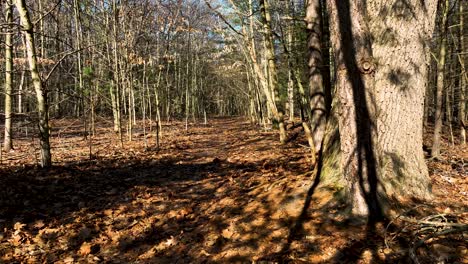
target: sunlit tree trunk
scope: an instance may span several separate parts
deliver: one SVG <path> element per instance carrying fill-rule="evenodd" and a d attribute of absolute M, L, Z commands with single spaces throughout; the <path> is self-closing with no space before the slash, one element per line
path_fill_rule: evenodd
<path fill-rule="evenodd" d="M 431 37 L 434 24 L 437 1 L 408 1 L 407 5 L 399 5 L 394 9 L 389 1 L 377 0 L 368 1 L 358 0 L 327 0 L 331 16 L 331 31 L 335 57 L 337 94 L 341 108 L 338 115 L 342 156 L 342 168 L 351 202 L 353 214 L 379 218 L 389 205 L 390 198 L 401 199 L 411 197 L 430 198 L 430 181 L 422 149 L 423 102 L 427 81 L 427 58 L 426 41 Z"/>
<path fill-rule="evenodd" d="M 36 93 L 39 124 L 39 135 L 41 150 L 41 167 L 49 167 L 52 165 L 50 148 L 49 137 L 48 111 L 47 98 L 47 93 L 43 84 L 38 70 L 37 63 L 33 32 L 33 26 L 31 23 L 28 11 L 24 0 L 16 0 L 16 4 L 20 17 L 23 33 L 25 38 L 27 53 L 27 58 L 29 65 L 34 88 Z"/>
<path fill-rule="evenodd" d="M 254 90 L 253 87 L 251 75 L 250 68 L 247 64 L 245 67 L 246 69 L 245 74 L 247 81 L 248 90 L 249 98 L 249 114 L 250 120 L 252 124 L 259 122 L 257 115 L 258 114 L 256 110 L 255 103 L 255 99 L 256 95 Z M 206 113 L 206 111 L 203 112 Z"/>
<path fill-rule="evenodd" d="M 309 59 L 308 63 L 309 69 L 309 81 L 310 105 L 308 110 L 313 140 L 314 150 L 319 151 L 321 147 L 325 131 L 327 111 L 325 96 L 325 84 L 324 71 L 327 69 L 323 66 L 325 58 L 321 55 L 326 54 L 323 50 L 322 43 L 323 34 L 322 31 L 323 27 L 322 8 L 323 8 L 320 0 L 309 0 L 307 3 L 306 21 L 309 32 L 309 38 L 308 42 L 309 50 Z"/>
<path fill-rule="evenodd" d="M 158 67 L 158 73 L 156 82 L 154 86 L 155 105 L 156 113 L 156 119 L 158 127 L 160 134 L 162 131 L 162 127 L 161 116 L 160 111 L 161 113 L 160 107 L 161 107 L 159 98 L 160 90 L 160 85 L 162 72 L 162 68 L 159 68 L 159 64 Z M 169 114 L 170 113 L 166 112 L 167 116 L 169 116 Z M 170 109 L 168 105 L 167 111 L 168 110 Z"/>
<path fill-rule="evenodd" d="M 83 57 L 81 53 L 78 53 L 76 56 L 77 61 L 78 79 L 78 94 L 81 94 L 80 102 L 83 113 L 82 117 L 84 126 L 83 125 L 84 132 L 84 137 L 87 138 L 88 129 L 87 128 L 88 124 L 87 119 L 85 103 L 87 102 L 86 97 L 88 96 L 85 90 L 83 74 Z M 83 38 L 81 20 L 81 10 L 79 5 L 80 3 L 76 0 L 74 0 L 74 4 L 73 8 L 74 12 L 75 38 L 76 36 L 75 42 L 76 46 L 75 47 L 76 50 L 82 50 L 82 44 Z"/>
<path fill-rule="evenodd" d="M 12 141 L 12 79 L 13 67 L 12 44 L 12 30 L 8 26 L 5 36 L 5 124 L 4 145 L 4 149 L 7 153 L 9 151 L 13 148 Z M 5 14 L 6 22 L 9 26 L 13 22 L 12 11 L 13 11 L 12 4 L 9 0 L 5 1 Z"/>
<path fill-rule="evenodd" d="M 115 133 L 119 133 L 119 128 L 120 126 L 118 109 L 117 104 L 117 94 L 116 90 L 118 89 L 118 83 L 116 80 L 115 72 L 114 71 L 111 82 L 109 86 L 109 93 L 111 101 L 111 107 L 113 119 L 113 129 Z M 112 69 L 115 69 L 115 65 L 113 61 L 115 57 L 114 52 L 110 49 L 113 49 L 115 41 L 115 37 L 111 34 L 106 34 L 105 38 L 106 42 L 107 60 L 108 63 Z M 113 18 L 112 22 L 112 26 L 107 12 L 105 15 L 105 20 L 106 28 L 113 28 L 115 21 Z M 109 40 L 110 35 L 112 36 L 112 44 L 110 38 Z M 102 5 L 101 8 L 105 8 Z M 113 32 L 113 30 L 108 30 Z M 115 19 L 115 14 L 114 17 Z"/>
<path fill-rule="evenodd" d="M 191 65 L 193 65 L 193 58 L 191 61 L 191 55 L 190 57 L 191 51 L 191 35 L 189 32 L 188 36 L 186 56 L 186 69 L 185 75 L 186 73 L 185 80 L 185 126 L 186 132 L 188 129 L 188 122 L 190 107 L 190 86 L 191 81 L 189 77 L 191 72 L 190 69 Z"/>
<path fill-rule="evenodd" d="M 25 72 L 26 71 L 22 70 L 20 80 L 18 87 L 17 107 L 18 114 L 19 113 L 23 113 L 23 92 L 25 84 Z"/>
<path fill-rule="evenodd" d="M 39 57 L 44 58 L 46 57 L 45 37 L 45 31 L 44 22 L 44 18 L 43 18 L 39 20 L 39 29 L 42 34 L 40 34 L 40 46 L 39 48 L 40 52 Z M 43 9 L 43 0 L 38 0 L 37 2 L 38 4 L 39 12 L 42 16 L 44 10 Z"/>
<path fill-rule="evenodd" d="M 275 50 L 273 40 L 273 36 L 271 26 L 271 21 L 270 8 L 268 0 L 260 0 L 260 10 L 263 21 L 263 32 L 265 40 L 265 46 L 266 64 L 268 76 L 268 86 L 276 105 L 277 111 L 273 112 L 274 120 L 278 124 L 279 128 L 280 143 L 286 143 L 287 138 L 286 129 L 284 122 L 284 106 L 279 93 L 279 88 L 278 77 L 275 54 Z"/>
<path fill-rule="evenodd" d="M 116 0 L 113 0 L 112 4 L 113 14 L 113 23 L 112 27 L 113 35 L 113 55 L 114 85 L 111 89 L 111 96 L 113 95 L 115 102 L 113 102 L 114 129 L 115 132 L 117 132 L 122 146 L 123 144 L 121 121 L 120 93 L 121 82 L 119 77 L 120 71 L 119 67 L 118 44 L 118 30 L 117 30 L 119 18 L 119 13 L 118 13 Z"/>
<path fill-rule="evenodd" d="M 408 6 L 403 5 L 391 10 L 389 15 L 382 17 L 382 11 L 389 10 L 390 2 L 382 0 L 368 1 L 368 11 L 371 16 L 371 33 L 373 58 L 378 66 L 375 71 L 375 100 L 368 103 L 375 103 L 378 110 L 377 114 L 377 149 L 379 165 L 378 180 L 383 188 L 377 190 L 380 196 L 406 199 L 410 197 L 415 197 L 423 199 L 431 197 L 431 184 L 422 148 L 423 144 L 423 135 L 424 95 L 428 82 L 428 73 L 429 53 L 427 47 L 433 33 L 437 8 L 437 0 L 420 1 L 416 0 L 408 1 Z"/>
<path fill-rule="evenodd" d="M 290 122 L 294 120 L 295 107 L 294 84 L 294 69 L 291 63 L 288 63 L 288 87 L 287 92 L 288 96 L 289 118 Z M 294 24 L 292 21 L 288 21 L 288 24 L 286 28 L 286 45 L 289 52 L 288 60 L 292 59 L 290 55 L 294 47 L 293 42 L 294 44 Z M 288 16 L 293 17 L 294 3 L 288 1 L 286 5 L 287 13 Z"/>

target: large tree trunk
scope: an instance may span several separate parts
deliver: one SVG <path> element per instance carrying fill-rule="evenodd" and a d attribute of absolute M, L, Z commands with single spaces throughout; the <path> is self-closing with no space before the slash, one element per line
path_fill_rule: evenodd
<path fill-rule="evenodd" d="M 12 30 L 8 27 L 8 31 L 5 35 L 5 125 L 4 146 L 4 150 L 7 152 L 12 149 L 12 72 L 13 68 L 12 47 Z M 6 22 L 9 26 L 13 22 L 12 11 L 12 5 L 9 0 L 5 1 Z"/>
<path fill-rule="evenodd" d="M 394 4 L 381 0 L 366 1 L 360 0 L 328 0 L 331 16 L 332 41 L 335 53 L 337 94 L 340 101 L 339 125 L 342 156 L 342 168 L 351 200 L 353 213 L 357 215 L 366 215 L 379 218 L 389 198 L 398 198 L 412 196 L 426 198 L 430 196 L 430 183 L 422 149 L 422 124 L 424 95 L 427 77 L 427 55 L 424 42 L 431 36 L 436 7 L 436 0 L 423 2 L 412 0 L 406 5 Z"/>
<path fill-rule="evenodd" d="M 306 17 L 307 27 L 309 31 L 309 39 L 308 43 L 309 49 L 309 60 L 308 64 L 309 68 L 309 82 L 310 104 L 310 108 L 308 108 L 308 114 L 310 121 L 313 144 L 316 151 L 320 150 L 324 136 L 327 116 L 328 115 L 325 97 L 326 86 L 325 81 L 329 79 L 324 77 L 326 69 L 324 66 L 324 59 L 322 55 L 326 54 L 322 45 L 323 30 L 322 5 L 321 0 L 308 0 L 307 6 Z M 328 84 L 327 87 L 329 89 Z"/>
<path fill-rule="evenodd" d="M 388 196 L 399 198 L 408 197 L 429 198 L 431 194 L 430 180 L 422 149 L 423 141 L 423 134 L 424 96 L 428 82 L 428 74 L 429 56 L 427 44 L 433 33 L 437 7 L 437 0 L 420 1 L 416 0 L 408 1 L 408 5 L 390 5 L 388 1 L 381 0 L 368 2 L 368 11 L 372 21 L 371 31 L 374 41 L 372 45 L 374 60 L 378 67 L 375 74 L 376 103 L 379 112 L 377 123 L 379 158 L 381 168 L 379 180 L 383 186 L 382 190 Z M 390 12 L 386 15 L 382 15 L 386 12 Z"/>
<path fill-rule="evenodd" d="M 31 23 L 28 11 L 24 0 L 16 0 L 16 6 L 19 13 L 26 45 L 28 62 L 35 91 L 37 100 L 37 104 L 39 124 L 39 135 L 41 150 L 41 167 L 48 167 L 52 166 L 49 138 L 48 110 L 47 99 L 47 93 L 44 87 L 38 70 L 37 63 L 33 32 L 33 26 Z"/>
<path fill-rule="evenodd" d="M 351 199 L 352 213 L 358 215 L 366 215 L 372 211 L 379 212 L 375 198 L 376 192 L 377 172 L 375 140 L 375 126 L 370 125 L 375 122 L 374 92 L 374 80 L 373 76 L 375 69 L 372 59 L 372 53 L 370 39 L 362 11 L 364 6 L 363 1 L 339 0 L 330 0 L 332 35 L 332 40 L 335 51 L 337 72 L 336 78 L 337 92 L 340 103 L 339 125 L 341 144 L 343 173 Z"/>
<path fill-rule="evenodd" d="M 443 113 L 442 109 L 443 97 L 445 66 L 447 51 L 447 17 L 449 10 L 449 1 L 445 0 L 442 20 L 441 31 L 441 40 L 439 48 L 439 55 L 437 63 L 437 70 L 436 93 L 435 120 L 433 140 L 433 143 L 431 152 L 431 156 L 437 158 L 440 156 L 440 148 L 441 132 L 443 124 L 442 119 Z"/>

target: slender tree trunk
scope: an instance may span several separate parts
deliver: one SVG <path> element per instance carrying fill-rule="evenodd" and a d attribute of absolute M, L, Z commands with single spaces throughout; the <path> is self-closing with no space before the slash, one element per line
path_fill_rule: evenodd
<path fill-rule="evenodd" d="M 432 84 L 431 79 L 429 79 L 428 82 L 428 84 L 426 88 L 424 102 L 424 108 L 423 127 L 423 132 L 425 131 L 428 126 L 429 122 L 430 112 L 431 97 L 432 89 L 431 90 Z M 429 63 L 428 75 L 431 76 L 433 71 L 432 63 Z"/>
<path fill-rule="evenodd" d="M 97 97 L 99 89 L 99 84 L 95 84 L 93 87 L 94 91 L 92 89 L 91 91 L 90 98 L 91 114 L 90 112 L 91 118 L 91 126 L 90 128 L 91 132 L 91 136 L 95 137 L 96 131 L 95 121 L 96 117 L 96 107 Z"/>
<path fill-rule="evenodd" d="M 254 28 L 255 21 L 254 16 L 255 12 L 252 0 L 249 0 L 248 4 L 250 14 L 249 17 L 249 27 L 243 25 L 242 28 L 244 45 L 248 51 L 248 60 L 252 67 L 252 71 L 254 72 L 256 77 L 254 78 L 262 88 L 263 93 L 266 98 L 266 111 L 269 118 L 271 115 L 277 113 L 277 108 L 268 83 L 267 77 L 263 70 L 259 65 L 257 53 L 256 48 L 256 44 L 254 36 L 255 33 Z M 263 116 L 263 122 L 266 126 L 266 121 L 267 117 Z M 236 5 L 230 0 L 232 6 Z"/>
<path fill-rule="evenodd" d="M 290 122 L 294 120 L 294 112 L 295 104 L 294 88 L 294 69 L 290 63 L 288 63 L 288 88 L 287 90 L 288 96 L 289 118 Z M 291 52 L 294 46 L 293 44 L 294 40 L 294 25 L 292 21 L 289 21 L 287 27 L 287 43 L 286 45 L 288 48 L 289 53 L 288 60 L 292 60 Z M 293 12 L 294 8 L 294 1 L 292 2 L 288 1 L 286 5 L 287 5 L 287 13 L 290 17 L 294 16 Z"/>
<path fill-rule="evenodd" d="M 17 109 L 18 113 L 23 113 L 23 94 L 25 79 L 25 70 L 22 70 L 21 75 L 20 82 L 18 88 L 18 94 Z"/>
<path fill-rule="evenodd" d="M 155 101 L 156 115 L 156 119 L 158 123 L 160 133 L 162 131 L 161 115 L 160 112 L 161 112 L 160 107 L 159 92 L 161 79 L 162 72 L 162 68 L 159 68 L 158 75 L 154 89 Z M 167 71 L 166 73 L 167 77 L 169 73 Z M 167 116 L 169 116 L 169 114 L 167 111 Z M 166 108 L 169 109 L 169 108 L 170 107 Z M 168 66 L 167 69 L 169 68 Z"/>
<path fill-rule="evenodd" d="M 460 141 L 462 145 L 466 145 L 466 127 L 468 126 L 466 118 L 466 91 L 468 82 L 467 81 L 467 74 L 465 66 L 465 60 L 461 59 L 459 54 L 460 65 L 461 63 L 461 67 L 460 88 L 461 86 L 460 93 L 458 117 L 460 125 Z M 465 2 L 460 0 L 459 3 L 459 14 L 460 46 L 460 52 L 466 52 L 465 48 L 464 27 L 464 6 Z"/>
<path fill-rule="evenodd" d="M 146 129 L 146 100 L 145 91 L 147 86 L 146 67 L 146 62 L 145 62 L 143 67 L 143 82 L 141 85 L 141 96 L 142 100 L 141 103 L 142 107 L 143 135 L 144 145 L 146 151 L 148 147 L 147 137 L 146 134 L 147 134 Z"/>
<path fill-rule="evenodd" d="M 118 134 L 122 146 L 123 144 L 123 139 L 121 123 L 121 115 L 120 98 L 119 93 L 120 95 L 120 89 L 121 85 L 119 73 L 119 67 L 118 44 L 118 39 L 117 30 L 119 17 L 116 0 L 113 0 L 112 5 L 113 3 L 113 17 L 114 15 L 113 24 L 113 43 L 114 75 L 114 82 L 115 86 L 113 91 L 111 89 L 111 95 L 113 93 L 115 97 L 115 102 L 114 121 L 114 129 Z"/>
<path fill-rule="evenodd" d="M 13 31 L 8 27 L 5 36 L 5 124 L 4 145 L 4 149 L 7 153 L 13 148 L 12 139 L 12 79 L 13 67 L 12 44 L 12 37 Z M 13 22 L 12 11 L 13 11 L 12 4 L 9 0 L 5 1 L 5 12 L 6 22 L 9 26 Z"/>
<path fill-rule="evenodd" d="M 146 77 L 146 78 L 144 81 L 145 84 L 144 89 L 144 96 L 147 96 L 148 100 L 148 108 L 147 113 L 148 111 L 149 129 L 150 134 L 152 131 L 152 106 L 151 95 L 149 87 L 149 79 L 150 79 L 149 75 L 151 74 L 151 70 L 150 70 Z M 144 61 L 144 66 L 146 69 L 146 61 Z"/>
<path fill-rule="evenodd" d="M 81 94 L 82 99 L 81 97 L 80 101 L 82 106 L 83 115 L 81 118 L 83 119 L 84 129 L 83 133 L 86 140 L 88 131 L 87 126 L 87 120 L 88 116 L 86 114 L 85 103 L 87 102 L 86 97 L 86 93 L 84 85 L 83 72 L 83 61 L 82 54 L 78 52 L 77 56 L 78 78 L 78 94 Z M 81 19 L 80 15 L 81 15 L 79 3 L 77 0 L 74 0 L 74 19 L 76 39 L 75 38 L 76 44 L 76 50 L 81 50 L 82 46 L 82 42 L 83 36 L 82 32 Z M 44 50 L 42 46 L 42 53 Z M 43 46 L 42 38 L 41 43 Z"/>
<path fill-rule="evenodd" d="M 268 0 L 260 0 L 260 10 L 263 21 L 263 26 L 265 42 L 266 64 L 268 75 L 268 84 L 273 97 L 277 108 L 277 112 L 273 113 L 275 121 L 279 127 L 279 131 L 280 141 L 282 144 L 286 143 L 287 137 L 286 130 L 284 122 L 284 109 L 283 103 L 280 97 L 276 63 L 275 58 L 275 50 L 273 42 L 273 36 L 271 26 L 271 21 L 270 8 Z"/>
<path fill-rule="evenodd" d="M 268 86 L 267 79 L 257 60 L 258 60 L 256 51 L 256 47 L 255 40 L 253 36 L 253 27 L 252 25 L 249 32 L 250 40 L 244 28 L 244 41 L 247 45 L 249 53 L 250 62 L 255 73 L 260 86 L 261 86 L 266 99 L 266 107 L 268 113 L 276 113 L 276 107 L 275 103 Z"/>
<path fill-rule="evenodd" d="M 45 45 L 45 36 L 44 23 L 44 19 L 40 19 L 39 22 L 39 28 L 41 33 L 42 31 L 42 34 L 40 34 L 40 52 L 39 56 L 42 58 L 44 58 L 46 57 L 45 50 L 46 52 Z M 43 12 L 43 0 L 38 0 L 38 6 L 39 10 L 38 10 L 40 15 L 42 16 Z"/>
<path fill-rule="evenodd" d="M 190 107 L 190 92 L 189 94 L 190 88 L 190 81 L 189 77 L 190 69 L 190 55 L 191 51 L 190 46 L 190 32 L 188 36 L 187 49 L 187 61 L 186 65 L 185 88 L 185 130 L 188 131 L 188 122 Z"/>
<path fill-rule="evenodd" d="M 39 123 L 39 135 L 41 150 L 41 167 L 49 167 L 52 165 L 50 148 L 49 137 L 48 111 L 47 98 L 47 93 L 40 76 L 37 65 L 37 61 L 33 33 L 33 26 L 30 19 L 28 11 L 26 7 L 25 0 L 16 0 L 16 6 L 20 15 L 23 33 L 25 37 L 26 41 L 27 55 L 32 79 L 36 94 Z"/>
<path fill-rule="evenodd" d="M 107 60 L 109 65 L 113 65 L 114 74 L 113 72 L 113 78 L 109 87 L 109 92 L 111 99 L 111 105 L 113 117 L 113 129 L 115 133 L 119 133 L 120 122 L 119 115 L 119 111 L 117 98 L 118 82 L 118 76 L 115 75 L 117 74 L 115 71 L 118 66 L 116 67 L 117 62 L 115 61 L 113 63 L 113 59 L 115 60 L 115 54 L 111 50 L 111 45 L 109 39 L 110 34 L 106 34 L 106 38 Z M 110 26 L 109 16 L 106 12 L 106 28 Z M 114 45 L 116 41 L 114 35 L 112 38 L 113 42 L 112 45 L 114 49 L 116 45 Z M 114 13 L 114 18 L 112 28 L 114 28 L 115 24 L 115 19 L 116 15 Z"/>
<path fill-rule="evenodd" d="M 249 98 L 249 113 L 250 121 L 253 125 L 254 124 L 258 121 L 257 116 L 257 114 L 255 110 L 255 95 L 252 84 L 252 80 L 251 80 L 249 67 L 250 66 L 246 65 L 246 73 L 245 73 L 247 81 Z M 204 116 L 206 116 L 206 109 L 204 109 Z"/>
<path fill-rule="evenodd" d="M 431 152 L 431 156 L 435 158 L 440 158 L 441 142 L 441 132 L 443 124 L 442 119 L 443 113 L 442 109 L 444 85 L 445 71 L 444 72 L 447 52 L 447 18 L 449 10 L 449 0 L 445 0 L 443 12 L 441 31 L 441 42 L 439 48 L 439 55 L 437 63 L 437 70 L 436 93 L 435 120 L 433 140 L 432 148 Z"/>
<path fill-rule="evenodd" d="M 452 97 L 451 95 L 453 91 L 453 84 L 452 82 L 446 87 L 445 92 L 445 107 L 446 123 L 449 129 L 450 139 L 450 144 L 452 145 L 454 144 L 454 140 L 452 124 L 453 120 L 452 115 L 453 108 L 452 107 Z M 444 77 L 447 78 L 447 77 L 448 76 Z"/>

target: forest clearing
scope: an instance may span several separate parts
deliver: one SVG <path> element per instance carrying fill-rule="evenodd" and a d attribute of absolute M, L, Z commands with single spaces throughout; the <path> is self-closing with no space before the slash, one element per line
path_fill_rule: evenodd
<path fill-rule="evenodd" d="M 0 263 L 364 263 L 468 263 L 468 150 L 465 138 L 468 124 L 467 18 L 468 1 L 456 0 L 6 0 L 0 2 L 0 179 Z"/>

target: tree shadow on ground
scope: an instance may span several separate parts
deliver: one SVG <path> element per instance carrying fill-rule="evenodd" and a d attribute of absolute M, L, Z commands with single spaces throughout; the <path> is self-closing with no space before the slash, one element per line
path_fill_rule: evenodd
<path fill-rule="evenodd" d="M 224 124 L 220 121 L 211 128 L 205 127 L 188 137 L 182 136 L 168 142 L 184 147 L 180 149 L 167 146 L 158 153 L 140 152 L 118 158 L 103 156 L 95 160 L 63 163 L 46 171 L 31 166 L 1 169 L 0 185 L 6 187 L 0 190 L 0 258 L 6 262 L 52 262 L 73 258 L 76 262 L 141 263 L 245 263 L 263 259 L 282 262 L 297 262 L 301 259 L 310 260 L 309 255 L 323 256 L 331 245 L 338 245 L 341 250 L 335 259 L 331 255 L 329 261 L 341 262 L 365 254 L 368 247 L 377 252 L 377 247 L 367 243 L 378 241 L 371 232 L 367 237 L 365 227 L 352 227 L 342 217 L 343 207 L 334 203 L 336 197 L 326 197 L 328 201 L 320 202 L 323 195 L 317 187 L 319 178 L 310 189 L 310 169 L 302 159 L 305 150 L 292 144 L 285 151 L 277 146 L 275 135 L 266 134 L 263 141 L 257 141 L 258 134 L 249 131 L 237 130 L 238 134 L 220 132 Z M 217 152 L 216 146 L 228 142 L 236 142 L 223 152 Z M 256 142 L 253 146 L 242 144 L 242 140 Z M 269 150 L 261 150 L 269 145 Z"/>
<path fill-rule="evenodd" d="M 117 232 L 131 228 L 134 222 L 145 221 L 146 217 L 137 212 L 141 210 L 147 214 L 160 216 L 162 221 L 153 222 L 141 233 L 124 235 L 116 240 L 116 250 L 125 253 L 144 244 L 157 244 L 161 241 L 198 228 L 202 225 L 209 225 L 215 232 L 220 233 L 229 226 L 228 220 L 235 217 L 245 217 L 246 222 L 256 220 L 256 211 L 246 216 L 242 216 L 243 209 L 248 201 L 239 185 L 247 191 L 256 185 L 256 181 L 249 182 L 245 174 L 258 173 L 263 164 L 244 163 L 240 164 L 215 159 L 205 163 L 195 163 L 191 160 L 184 160 L 184 164 L 177 164 L 181 161 L 170 159 L 161 159 L 153 162 L 110 160 L 98 165 L 94 162 L 83 162 L 78 165 L 56 166 L 49 170 L 26 168 L 2 173 L 1 182 L 4 187 L 0 192 L 0 229 L 15 231 L 15 223 L 26 224 L 32 235 L 40 235 L 34 226 L 43 223 L 55 223 L 50 226 L 66 226 L 71 224 L 78 230 L 67 234 L 66 230 L 62 230 L 64 236 L 68 236 L 67 250 L 77 251 L 83 243 L 93 241 L 102 233 L 93 223 L 100 222 L 93 219 L 102 217 L 112 219 L 109 225 Z M 197 211 L 197 205 L 211 202 L 216 203 L 225 197 L 229 203 L 225 207 L 213 208 L 207 213 Z M 226 238 L 218 237 L 212 247 L 219 247 Z M 159 197 L 156 201 L 145 204 L 143 198 Z M 174 259 L 180 255 L 165 254 L 166 258 Z M 51 242 L 46 235 L 40 238 Z M 92 219 L 87 220 L 86 215 L 93 215 Z M 218 192 L 226 185 L 224 193 Z M 255 244 L 253 239 L 249 244 Z M 243 179 L 236 179 L 242 175 Z M 139 190 L 146 190 L 143 194 Z"/>
<path fill-rule="evenodd" d="M 217 133 L 216 129 L 206 128 L 213 140 L 210 144 L 198 138 L 192 143 L 188 137 L 178 144 L 187 146 L 179 150 L 163 149 L 157 158 L 150 152 L 118 158 L 101 157 L 94 160 L 63 163 L 45 171 L 34 166 L 11 167 L 0 171 L 0 185 L 5 187 L 0 190 L 0 255 L 4 261 L 23 261 L 52 262 L 70 257 L 80 261 L 93 262 L 93 258 L 111 262 L 116 261 L 132 262 L 138 260 L 144 263 L 199 263 L 204 261 L 239 260 L 250 260 L 257 250 L 263 250 L 269 240 L 274 244 L 285 236 L 281 231 L 291 224 L 290 219 L 286 214 L 300 197 L 295 191 L 294 185 L 302 186 L 305 178 L 291 176 L 304 174 L 308 168 L 296 165 L 301 155 L 300 150 L 290 157 L 284 155 L 274 160 L 258 152 L 259 157 L 250 160 L 228 159 L 213 150 L 219 137 L 232 137 Z M 226 152 L 238 155 L 239 148 L 249 146 L 237 143 Z M 200 144 L 207 144 L 207 154 L 203 156 Z M 255 145 L 256 149 L 271 143 L 268 138 L 264 143 Z M 256 142 L 253 134 L 245 140 Z"/>

